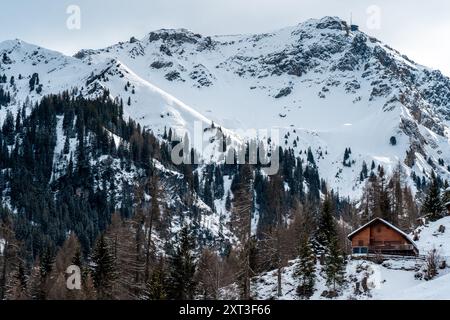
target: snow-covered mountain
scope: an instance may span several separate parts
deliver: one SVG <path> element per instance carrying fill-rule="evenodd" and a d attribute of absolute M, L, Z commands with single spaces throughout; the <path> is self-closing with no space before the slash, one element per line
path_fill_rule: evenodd
<path fill-rule="evenodd" d="M 4 84 L 13 94 L 12 109 L 28 95 L 35 101 L 45 94 L 77 88 L 83 96 L 95 96 L 107 88 L 113 97 L 124 100 L 124 113 L 161 135 L 165 127 L 193 132 L 195 120 L 209 127 L 213 121 L 237 142 L 254 136 L 252 129 L 280 129 L 280 145 L 293 147 L 299 155 L 306 157 L 305 151 L 309 146 L 313 149 L 320 174 L 338 193 L 358 198 L 362 184 L 359 178 L 363 162 L 383 165 L 389 171 L 401 162 L 408 176 L 413 170 L 419 177 L 429 175 L 432 168 L 444 178 L 449 178 L 450 150 L 450 79 L 438 72 L 417 64 L 382 42 L 367 35 L 337 18 L 327 17 L 319 20 L 309 20 L 296 26 L 258 35 L 204 36 L 183 29 L 154 31 L 140 40 L 134 38 L 100 50 L 82 50 L 72 58 L 16 40 L 0 43 L 0 75 L 15 76 L 15 85 Z M 34 73 L 38 74 L 41 88 L 30 91 L 30 81 Z M 350 159 L 344 164 L 344 153 L 347 148 L 351 149 Z M 214 155 L 216 149 L 214 145 L 208 149 L 208 158 Z M 5 107 L 0 112 L 0 122 L 5 114 Z"/>
<path fill-rule="evenodd" d="M 174 130 L 174 136 L 178 129 L 181 139 L 185 131 L 192 132 L 197 122 L 206 128 L 211 126 L 211 121 L 176 98 L 137 76 L 134 72 L 115 59 L 108 59 L 94 65 L 69 56 L 18 40 L 0 42 L 0 88 L 11 95 L 11 101 L 6 105 L 0 105 L 0 125 L 10 112 L 15 116 L 24 105 L 28 116 L 37 102 L 47 95 L 66 91 L 93 99 L 102 95 L 106 89 L 112 98 L 123 99 L 124 119 L 132 118 L 144 128 L 150 129 L 161 136 L 166 128 Z M 180 198 L 181 190 L 184 186 L 179 181 L 183 175 L 165 167 L 155 159 L 154 166 L 160 175 L 162 195 L 160 200 L 173 210 L 174 221 L 173 232 L 178 232 L 181 225 L 190 218 L 184 217 L 182 222 L 178 221 L 183 214 L 185 209 Z M 57 183 L 58 178 L 67 173 L 69 161 L 76 153 L 78 139 L 76 137 L 67 135 L 64 129 L 64 116 L 57 116 L 56 130 L 56 142 L 53 161 L 53 173 L 49 183 Z M 117 187 L 114 195 L 118 197 L 127 182 L 133 186 L 142 179 L 142 172 L 134 166 L 125 170 L 119 160 L 106 156 L 90 159 L 91 165 L 101 168 L 108 168 L 114 172 L 114 180 Z M 220 216 L 198 198 L 195 205 L 202 216 L 199 226 L 200 232 L 212 239 L 233 238 L 228 229 L 222 226 L 219 233 Z M 205 134 L 205 145 L 209 154 L 214 155 L 217 144 L 209 141 L 218 132 L 219 128 L 209 128 Z M 236 135 L 225 129 L 221 129 L 232 142 L 239 142 Z M 2 205 L 11 208 L 9 196 L 3 196 Z M 117 146 L 122 139 L 110 132 Z M 132 103 L 127 103 L 128 95 L 123 94 L 126 86 Z M 65 144 L 69 140 L 68 153 L 64 152 Z M 0 239 L 0 252 L 2 248 L 2 239 Z"/>
<path fill-rule="evenodd" d="M 204 128 L 211 126 L 212 121 L 178 99 L 157 87 L 146 80 L 141 78 L 129 68 L 118 60 L 112 58 L 105 59 L 94 64 L 71 57 L 18 40 L 0 42 L 0 54 L 2 58 L 0 66 L 0 74 L 9 80 L 2 87 L 11 94 L 11 103 L 5 108 L 0 108 L 0 122 L 4 120 L 7 110 L 11 111 L 16 114 L 18 108 L 24 103 L 30 106 L 47 94 L 60 93 L 65 90 L 76 92 L 87 98 L 94 98 L 103 94 L 104 90 L 108 90 L 112 98 L 124 100 L 124 117 L 133 119 L 140 123 L 142 127 L 151 129 L 156 134 L 162 135 L 165 129 L 171 128 L 178 133 L 178 138 L 182 138 L 186 132 L 193 133 L 197 123 Z M 214 150 L 217 146 L 209 142 L 209 138 L 215 134 L 217 130 L 210 130 L 205 138 L 205 154 L 214 155 Z M 223 128 L 225 135 L 231 139 L 232 143 L 239 143 L 237 135 Z M 10 82 L 11 77 L 15 77 L 13 83 Z M 32 86 L 32 81 L 37 83 Z"/>

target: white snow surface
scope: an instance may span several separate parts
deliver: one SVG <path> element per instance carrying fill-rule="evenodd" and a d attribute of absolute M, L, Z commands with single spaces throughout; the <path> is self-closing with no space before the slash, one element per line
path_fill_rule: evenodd
<path fill-rule="evenodd" d="M 363 162 L 383 165 L 388 173 L 401 162 L 407 178 L 413 171 L 420 177 L 428 178 L 432 167 L 443 178 L 449 178 L 450 142 L 450 80 L 437 71 L 418 65 L 385 44 L 359 31 L 346 33 L 341 20 L 332 16 L 308 21 L 266 34 L 225 36 L 202 36 L 183 29 L 154 31 L 140 40 L 121 42 L 101 50 L 85 50 L 71 57 L 17 40 L 0 42 L 0 55 L 6 54 L 9 61 L 0 65 L 0 75 L 15 76 L 16 85 L 0 84 L 12 93 L 13 101 L 9 107 L 0 108 L 0 123 L 9 109 L 16 115 L 17 108 L 25 102 L 27 95 L 34 103 L 47 94 L 76 88 L 85 97 L 96 97 L 104 89 L 108 89 L 112 98 L 123 99 L 125 117 L 130 117 L 159 135 L 170 128 L 177 131 L 177 136 L 181 138 L 187 133 L 194 137 L 196 122 L 206 129 L 213 121 L 237 145 L 250 138 L 268 139 L 271 129 L 279 131 L 279 139 L 272 135 L 273 142 L 294 148 L 299 156 L 304 157 L 308 147 L 312 148 L 322 178 L 341 195 L 356 199 L 360 198 L 363 183 L 358 180 Z M 219 144 L 213 139 L 217 132 L 206 131 L 202 138 L 203 158 L 207 161 L 217 161 L 221 159 L 217 151 Z M 29 90 L 30 76 L 37 72 L 43 89 L 40 94 Z M 350 167 L 342 165 L 345 148 L 351 148 Z M 406 152 L 411 149 L 416 158 L 410 166 L 405 165 Z M 396 145 L 390 145 L 390 137 L 396 137 Z M 440 159 L 444 161 L 444 165 L 438 164 Z"/>
<path fill-rule="evenodd" d="M 420 251 L 420 257 L 403 257 L 395 256 L 379 264 L 356 257 L 348 260 L 346 267 L 346 282 L 335 299 L 342 300 L 352 299 L 363 300 L 450 300 L 450 240 L 450 217 L 446 217 L 437 221 L 429 223 L 425 226 L 420 227 L 419 239 L 416 243 Z M 282 270 L 282 296 L 277 298 L 277 271 L 275 270 L 262 274 L 254 278 L 252 282 L 252 290 L 255 298 L 263 300 L 268 299 L 296 300 L 300 298 L 296 294 L 298 282 L 294 275 L 299 260 L 293 260 Z M 415 275 L 423 271 L 426 266 L 424 259 L 431 249 L 436 249 L 442 260 L 447 260 L 447 268 L 438 270 L 438 275 L 433 279 L 428 281 L 421 279 L 416 279 Z M 327 289 L 325 275 L 319 262 L 317 262 L 316 280 L 315 291 L 311 299 L 315 300 L 326 299 L 321 295 Z M 237 299 L 237 289 L 235 285 L 222 289 L 222 297 Z M 366 276 L 368 291 L 364 292 L 360 281 Z M 441 234 L 438 230 L 441 225 L 445 227 L 445 231 Z M 357 283 L 359 283 L 359 292 L 356 292 Z"/>

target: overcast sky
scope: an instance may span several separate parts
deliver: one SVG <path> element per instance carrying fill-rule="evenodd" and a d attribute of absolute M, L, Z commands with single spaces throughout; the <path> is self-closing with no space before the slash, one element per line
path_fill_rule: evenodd
<path fill-rule="evenodd" d="M 187 28 L 195 32 L 209 35 L 218 34 L 253 33 L 267 32 L 283 27 L 297 24 L 309 18 L 319 18 L 327 15 L 336 16 L 349 20 L 352 12 L 354 22 L 360 25 L 361 29 L 387 43 L 419 63 L 441 70 L 450 77 L 450 0 L 383 0 L 377 1 L 355 0 L 127 0 L 21 0 L 2 3 L 0 14 L 0 41 L 17 38 L 71 55 L 82 48 L 101 48 L 119 41 L 128 40 L 131 36 L 142 37 L 150 31 L 162 28 Z M 66 12 L 69 5 L 78 5 L 81 12 L 81 28 L 70 30 L 67 26 L 67 21 L 70 15 Z"/>

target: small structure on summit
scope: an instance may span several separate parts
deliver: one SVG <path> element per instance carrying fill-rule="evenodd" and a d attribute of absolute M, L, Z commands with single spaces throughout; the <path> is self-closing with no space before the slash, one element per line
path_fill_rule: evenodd
<path fill-rule="evenodd" d="M 348 239 L 352 242 L 352 254 L 380 254 L 391 255 L 414 256 L 418 255 L 419 251 L 414 241 L 409 238 L 407 234 L 392 224 L 381 218 L 375 218 L 348 235 Z"/>

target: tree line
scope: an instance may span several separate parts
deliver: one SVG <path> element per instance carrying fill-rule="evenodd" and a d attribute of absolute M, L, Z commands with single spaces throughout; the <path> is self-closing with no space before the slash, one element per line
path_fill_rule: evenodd
<path fill-rule="evenodd" d="M 320 294 L 331 298 L 337 296 L 345 282 L 346 255 L 349 251 L 346 236 L 350 229 L 376 217 L 381 217 L 406 229 L 413 229 L 420 215 L 427 214 L 436 219 L 443 215 L 445 199 L 440 195 L 447 184 L 433 173 L 430 182 L 422 183 L 424 198 L 420 207 L 400 165 L 388 177 L 382 166 L 363 166 L 360 177 L 365 184 L 361 205 L 341 197 L 320 178 L 313 151 L 309 147 L 301 158 L 292 149 L 277 147 L 271 152 L 279 152 L 280 171 L 272 176 L 264 175 L 261 165 L 237 164 L 173 165 L 170 155 L 176 139 L 170 127 L 160 138 L 131 119 L 123 120 L 123 100 L 110 100 L 108 92 L 94 100 L 83 99 L 74 91 L 45 97 L 30 110 L 26 104 L 14 114 L 8 112 L 0 133 L 0 196 L 9 208 L 2 208 L 0 236 L 4 243 L 0 261 L 0 299 L 224 299 L 233 287 L 241 299 L 254 298 L 255 277 L 264 272 L 276 269 L 277 283 L 276 297 L 283 295 L 283 272 L 290 260 L 297 259 L 296 275 L 298 297 L 308 299 L 315 293 L 319 274 L 326 279 L 327 291 Z M 66 269 L 70 265 L 80 267 L 82 290 L 68 290 Z M 201 225 L 203 217 L 214 214 L 220 215 L 217 235 Z M 155 165 L 155 161 L 177 175 L 171 175 Z M 117 180 L 117 176 L 125 173 L 134 178 Z M 232 231 L 232 236 L 225 234 L 225 229 Z"/>

